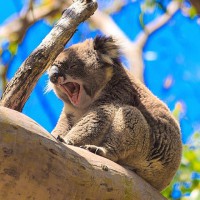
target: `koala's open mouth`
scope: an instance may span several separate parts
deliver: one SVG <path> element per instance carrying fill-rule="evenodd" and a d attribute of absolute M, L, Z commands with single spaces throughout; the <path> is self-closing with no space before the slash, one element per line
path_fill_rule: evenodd
<path fill-rule="evenodd" d="M 72 103 L 76 105 L 79 103 L 80 86 L 78 83 L 74 82 L 68 82 L 66 83 L 61 85 L 61 86 L 64 90 Z"/>

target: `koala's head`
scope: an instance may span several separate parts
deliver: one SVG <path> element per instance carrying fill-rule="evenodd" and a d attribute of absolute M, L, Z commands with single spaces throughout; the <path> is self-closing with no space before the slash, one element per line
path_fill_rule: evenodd
<path fill-rule="evenodd" d="M 48 71 L 50 82 L 51 85 L 58 97 L 62 99 L 66 103 L 70 103 L 76 107 L 83 108 L 89 105 L 97 96 L 105 86 L 109 82 L 112 77 L 113 73 L 114 65 L 118 61 L 119 57 L 119 49 L 112 37 L 97 36 L 94 40 L 92 39 L 87 40 L 82 43 L 76 44 L 67 49 L 60 53 Z"/>

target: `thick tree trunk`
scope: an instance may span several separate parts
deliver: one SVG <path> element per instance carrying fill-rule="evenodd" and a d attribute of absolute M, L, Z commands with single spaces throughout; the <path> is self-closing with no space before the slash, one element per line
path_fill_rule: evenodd
<path fill-rule="evenodd" d="M 71 146 L 67 146 L 55 140 L 50 134 L 31 119 L 20 113 L 4 107 L 0 107 L 0 195 L 0 199 L 9 200 L 36 199 L 35 200 L 93 200 L 102 200 L 106 199 L 121 200 L 125 199 L 130 200 L 165 200 L 158 192 L 147 183 L 135 174 L 131 172 L 111 161 L 80 148 Z"/>
<path fill-rule="evenodd" d="M 23 109 L 24 105 L 37 82 L 40 77 L 44 72 L 52 63 L 58 55 L 64 48 L 65 44 L 67 43 L 74 33 L 78 25 L 89 17 L 93 14 L 97 7 L 96 1 L 90 0 L 77 0 L 67 9 L 66 9 L 61 18 L 56 24 L 49 34 L 46 36 L 42 42 L 24 62 L 17 72 L 14 77 L 7 86 L 0 103 L 3 106 L 19 111 Z"/>

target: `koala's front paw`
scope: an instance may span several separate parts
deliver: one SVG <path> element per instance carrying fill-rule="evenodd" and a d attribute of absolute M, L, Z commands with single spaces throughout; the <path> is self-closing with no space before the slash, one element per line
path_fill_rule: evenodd
<path fill-rule="evenodd" d="M 83 145 L 85 146 L 80 146 L 80 147 L 89 151 L 95 154 L 105 157 L 105 151 L 103 147 L 99 147 L 94 145 Z"/>
<path fill-rule="evenodd" d="M 74 142 L 73 141 L 68 139 L 64 139 L 65 143 L 65 144 L 69 145 L 73 145 L 74 147 Z"/>
<path fill-rule="evenodd" d="M 58 142 L 59 141 L 65 143 L 65 141 L 59 134 L 57 137 Z"/>
<path fill-rule="evenodd" d="M 70 140 L 66 139 L 64 139 L 59 135 L 58 134 L 57 140 L 59 140 L 59 141 L 68 145 L 74 145 L 74 142 Z"/>
<path fill-rule="evenodd" d="M 94 145 L 83 145 L 85 146 L 80 146 L 80 147 L 85 149 L 95 154 L 103 157 L 108 158 L 108 159 L 113 161 L 116 162 L 118 161 L 118 157 L 116 153 L 114 151 L 110 151 L 107 149 L 103 147 L 99 147 Z"/>

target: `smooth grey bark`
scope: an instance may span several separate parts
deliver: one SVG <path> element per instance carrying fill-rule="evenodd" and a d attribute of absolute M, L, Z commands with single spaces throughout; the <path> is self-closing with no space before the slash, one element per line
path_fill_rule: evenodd
<path fill-rule="evenodd" d="M 35 122 L 26 116 L 16 111 L 4 107 L 0 107 L 0 195 L 0 199 L 9 200 L 35 199 L 36 200 L 109 200 L 162 200 L 166 199 L 150 185 L 134 173 L 107 159 L 96 155 L 83 149 L 77 147 L 65 145 L 55 140 L 54 137 Z"/>

